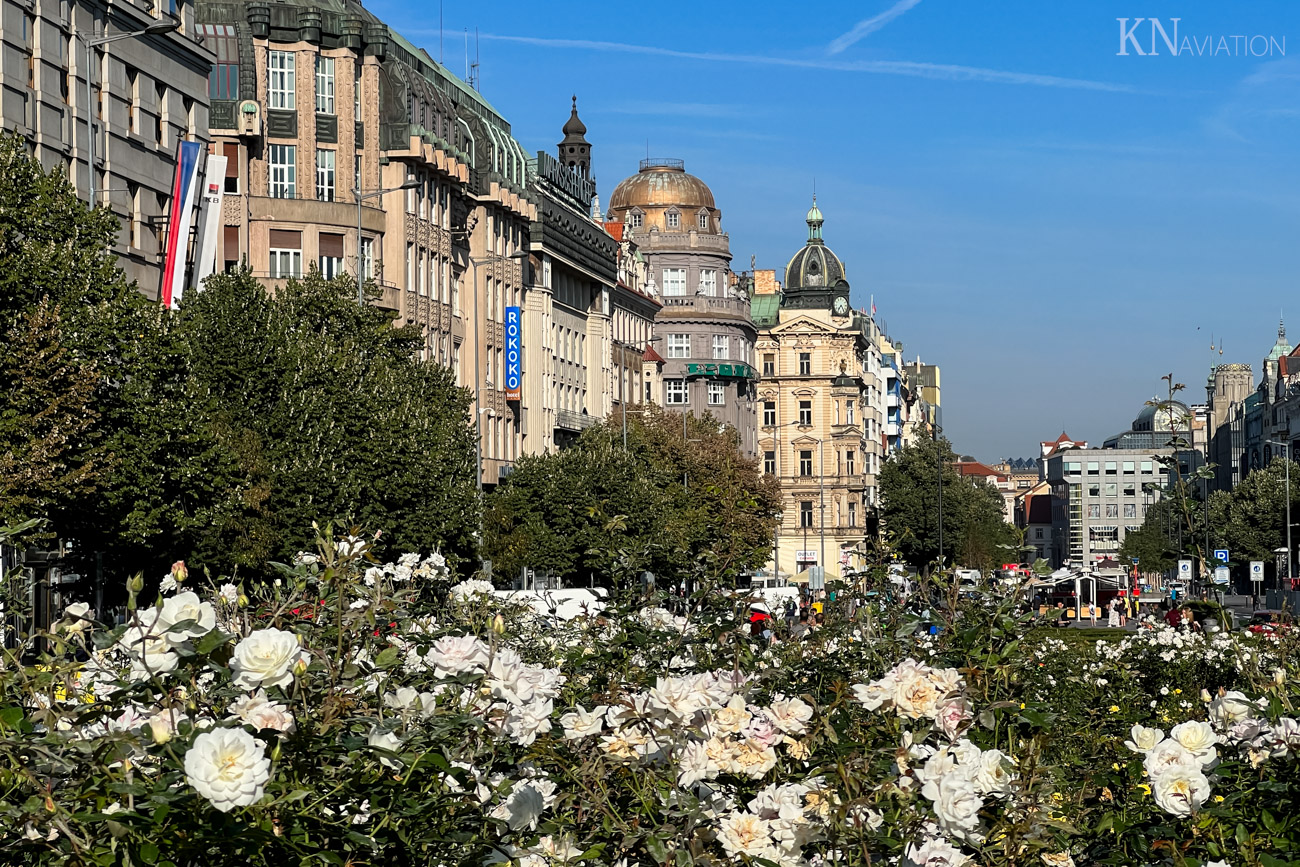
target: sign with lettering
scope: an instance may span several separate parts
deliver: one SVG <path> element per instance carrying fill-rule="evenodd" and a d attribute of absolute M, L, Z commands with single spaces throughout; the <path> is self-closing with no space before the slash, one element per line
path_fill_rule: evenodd
<path fill-rule="evenodd" d="M 751 377 L 752 369 L 746 364 L 714 364 L 688 363 L 687 368 L 688 375 L 694 375 L 714 377 L 741 378 Z"/>
<path fill-rule="evenodd" d="M 1262 583 L 1264 579 L 1264 565 L 1263 561 L 1250 561 L 1250 581 Z"/>
<path fill-rule="evenodd" d="M 506 307 L 505 330 L 505 375 L 506 399 L 512 401 L 520 401 L 522 363 L 521 356 L 521 308 L 516 306 Z"/>

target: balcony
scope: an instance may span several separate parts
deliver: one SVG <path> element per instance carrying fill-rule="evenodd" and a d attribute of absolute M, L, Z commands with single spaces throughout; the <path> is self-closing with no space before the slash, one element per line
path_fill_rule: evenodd
<path fill-rule="evenodd" d="M 555 425 L 556 429 L 579 432 L 595 425 L 600 421 L 597 417 L 582 413 L 568 410 L 557 410 Z"/>
<path fill-rule="evenodd" d="M 705 314 L 750 320 L 750 304 L 748 298 L 740 298 L 702 295 L 664 295 L 659 297 L 664 306 L 661 316 L 672 317 Z"/>
<path fill-rule="evenodd" d="M 885 435 L 888 437 L 896 437 L 901 434 L 900 425 L 896 422 L 888 422 L 883 425 Z"/>
<path fill-rule="evenodd" d="M 900 398 L 898 394 L 890 393 L 886 395 L 885 404 L 887 408 L 897 408 L 900 404 Z"/>
<path fill-rule="evenodd" d="M 656 230 L 644 231 L 638 230 L 635 235 L 636 243 L 642 252 L 668 251 L 677 250 L 708 251 L 729 256 L 729 237 L 725 234 L 718 235 L 709 233 L 703 233 L 693 230 L 682 232 L 668 232 Z"/>

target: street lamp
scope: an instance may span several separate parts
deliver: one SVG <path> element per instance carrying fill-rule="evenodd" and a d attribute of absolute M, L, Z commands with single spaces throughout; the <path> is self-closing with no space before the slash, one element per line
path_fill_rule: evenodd
<path fill-rule="evenodd" d="M 1289 444 L 1273 440 L 1266 440 L 1268 444 L 1281 446 L 1284 450 L 1283 455 L 1285 463 L 1286 527 L 1286 579 L 1292 579 L 1292 554 L 1293 550 L 1291 536 L 1291 498 L 1290 493 L 1289 470 L 1291 460 Z"/>
<path fill-rule="evenodd" d="M 175 18 L 170 16 L 166 19 L 157 20 L 141 30 L 111 34 L 106 31 L 97 35 L 84 35 L 78 31 L 74 34 L 84 47 L 86 86 L 87 151 L 88 173 L 88 205 L 95 208 L 95 181 L 93 116 L 91 109 L 92 97 L 91 53 L 93 48 L 114 42 L 147 35 L 161 35 L 176 30 L 180 22 Z"/>
<path fill-rule="evenodd" d="M 357 267 L 356 271 L 357 285 L 357 297 L 358 305 L 364 305 L 364 268 L 362 256 L 362 201 L 389 193 L 417 188 L 421 186 L 421 181 L 415 178 L 410 178 L 397 187 L 378 189 L 364 193 L 359 187 L 354 187 L 352 192 L 357 206 Z"/>

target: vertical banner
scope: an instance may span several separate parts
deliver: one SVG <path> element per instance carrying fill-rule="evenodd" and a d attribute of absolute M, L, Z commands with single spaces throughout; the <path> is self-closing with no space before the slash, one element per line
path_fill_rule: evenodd
<path fill-rule="evenodd" d="M 218 238 L 227 161 L 227 156 L 208 154 L 204 171 L 195 246 L 195 262 L 189 287 L 197 291 L 202 289 L 203 281 L 212 274 L 216 266 Z"/>
<path fill-rule="evenodd" d="M 516 306 L 506 307 L 505 328 L 505 373 L 506 399 L 510 401 L 519 401 L 521 384 L 521 308 Z"/>
<path fill-rule="evenodd" d="M 184 141 L 178 147 L 176 170 L 172 190 L 160 300 L 166 306 L 173 309 L 177 306 L 183 291 L 187 259 L 190 226 L 196 198 L 198 164 L 202 149 L 201 143 Z"/>

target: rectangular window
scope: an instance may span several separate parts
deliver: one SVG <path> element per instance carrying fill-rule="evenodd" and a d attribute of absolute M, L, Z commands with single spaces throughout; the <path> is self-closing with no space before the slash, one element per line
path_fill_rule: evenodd
<path fill-rule="evenodd" d="M 846 403 L 846 424 L 851 425 L 855 424 L 855 403 L 851 400 Z"/>
<path fill-rule="evenodd" d="M 281 278 L 300 277 L 302 273 L 302 251 L 298 249 L 285 249 L 272 247 L 269 251 L 270 271 L 270 277 L 274 279 Z"/>
<path fill-rule="evenodd" d="M 709 226 L 709 215 L 706 213 L 700 213 L 698 216 L 698 225 L 700 229 L 707 230 Z"/>
<path fill-rule="evenodd" d="M 1117 462 L 1111 461 L 1106 461 L 1104 470 L 1106 474 L 1115 474 L 1117 471 Z"/>
<path fill-rule="evenodd" d="M 764 401 L 763 406 L 763 426 L 772 426 L 776 425 L 776 405 L 774 401 Z"/>
<path fill-rule="evenodd" d="M 686 268 L 664 268 L 663 273 L 663 295 L 668 296 L 684 296 L 686 292 Z"/>
<path fill-rule="evenodd" d="M 798 421 L 799 425 L 808 426 L 812 425 L 812 408 L 810 400 L 799 400 Z"/>
<path fill-rule="evenodd" d="M 677 379 L 664 379 L 666 400 L 665 401 L 666 405 L 673 406 L 679 406 L 687 404 L 687 389 L 685 380 Z"/>
<path fill-rule="evenodd" d="M 811 365 L 811 353 L 802 351 L 799 355 L 799 375 L 804 376 L 808 376 L 812 374 Z"/>
<path fill-rule="evenodd" d="M 1133 503 L 1125 503 L 1123 506 L 1123 518 L 1137 518 L 1137 504 Z"/>
<path fill-rule="evenodd" d="M 1107 483 L 1104 487 L 1105 496 L 1110 497 L 1116 497 L 1118 494 L 1118 488 L 1117 483 Z"/>
<path fill-rule="evenodd" d="M 641 228 L 643 225 L 643 213 L 634 212 L 630 214 L 630 225 L 634 228 Z"/>
<path fill-rule="evenodd" d="M 776 475 L 776 462 L 775 451 L 764 451 L 764 473 L 768 475 Z"/>
<path fill-rule="evenodd" d="M 1152 472 L 1153 463 L 1149 461 L 1142 461 L 1141 464 L 1141 473 L 1145 475 L 1151 474 Z"/>
<path fill-rule="evenodd" d="M 848 504 L 848 525 L 851 527 L 857 527 L 857 506 L 856 502 L 850 501 Z"/>
<path fill-rule="evenodd" d="M 315 60 L 316 96 L 316 113 L 330 115 L 335 114 L 335 59 L 330 57 L 323 57 L 318 55 Z"/>
<path fill-rule="evenodd" d="M 271 144 L 268 148 L 269 182 L 269 193 L 271 197 L 291 199 L 296 197 L 296 146 Z"/>
<path fill-rule="evenodd" d="M 1107 503 L 1105 506 L 1105 518 L 1115 518 L 1119 517 L 1119 505 L 1116 503 Z"/>
<path fill-rule="evenodd" d="M 1122 472 L 1127 475 L 1131 475 L 1135 473 L 1135 462 L 1131 461 L 1124 461 L 1122 464 Z"/>
<path fill-rule="evenodd" d="M 329 280 L 344 274 L 344 235 L 335 233 L 320 233 L 319 238 L 319 267 L 322 275 Z"/>
<path fill-rule="evenodd" d="M 362 272 L 364 279 L 374 279 L 375 275 L 374 246 L 374 242 L 373 238 L 363 238 L 361 242 L 361 262 Z"/>
<path fill-rule="evenodd" d="M 775 375 L 775 355 L 770 353 L 763 355 L 762 375 L 770 377 Z"/>
<path fill-rule="evenodd" d="M 317 149 L 316 154 L 316 200 L 329 202 L 335 200 L 336 174 L 336 151 L 327 149 Z"/>
<path fill-rule="evenodd" d="M 667 224 L 668 228 L 680 228 L 680 216 L 679 212 L 674 211 L 667 214 Z"/>
<path fill-rule="evenodd" d="M 1087 471 L 1089 475 L 1097 475 L 1100 471 L 1100 466 L 1099 462 L 1093 461 L 1087 462 Z"/>
<path fill-rule="evenodd" d="M 362 114 L 362 65 L 359 59 L 354 62 L 354 121 L 359 123 L 363 121 Z"/>
<path fill-rule="evenodd" d="M 799 524 L 801 528 L 809 528 L 813 527 L 813 505 L 811 501 L 800 502 L 800 519 Z"/>
<path fill-rule="evenodd" d="M 268 103 L 270 109 L 281 110 L 296 110 L 296 57 L 293 52 L 272 50 L 268 54 Z"/>
<path fill-rule="evenodd" d="M 1101 493 L 1101 489 L 1100 484 L 1090 484 L 1088 490 L 1089 496 L 1095 498 L 1100 497 Z"/>
<path fill-rule="evenodd" d="M 700 294 L 708 296 L 716 296 L 717 292 L 717 271 L 713 269 L 704 269 L 700 270 L 699 289 Z"/>
<path fill-rule="evenodd" d="M 708 404 L 714 406 L 719 406 L 723 405 L 725 397 L 725 386 L 721 383 L 710 382 L 708 385 Z"/>
<path fill-rule="evenodd" d="M 712 357 L 716 360 L 720 359 L 724 360 L 730 358 L 729 339 L 728 335 L 714 335 L 712 342 L 713 353 Z"/>
<path fill-rule="evenodd" d="M 1063 462 L 1063 472 L 1066 474 L 1077 474 L 1081 472 L 1081 462 Z"/>
<path fill-rule="evenodd" d="M 799 453 L 799 475 L 805 477 L 811 477 L 813 474 L 813 454 L 811 450 L 801 450 Z"/>
<path fill-rule="evenodd" d="M 1088 504 L 1088 518 L 1101 518 L 1101 504 Z"/>
<path fill-rule="evenodd" d="M 847 473 L 850 477 L 856 475 L 856 454 L 855 450 L 848 450 L 846 453 L 846 459 Z"/>
<path fill-rule="evenodd" d="M 238 144 L 226 142 L 222 146 L 222 151 L 227 160 L 224 184 L 224 193 L 236 195 L 240 193 L 240 153 Z"/>
<path fill-rule="evenodd" d="M 1137 497 L 1137 489 L 1135 483 L 1126 483 L 1123 488 L 1123 495 L 1127 497 Z"/>
<path fill-rule="evenodd" d="M 674 359 L 684 359 L 691 357 L 691 342 L 689 334 L 667 334 L 667 357 Z"/>

